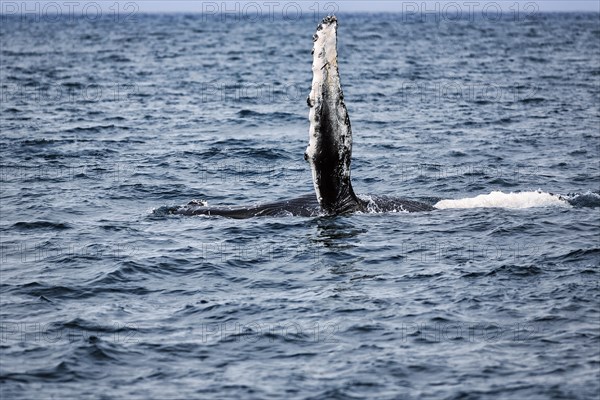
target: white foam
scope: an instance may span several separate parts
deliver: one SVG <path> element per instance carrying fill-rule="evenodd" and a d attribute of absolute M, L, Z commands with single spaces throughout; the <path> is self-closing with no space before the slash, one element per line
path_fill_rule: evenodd
<path fill-rule="evenodd" d="M 472 198 L 466 198 L 451 200 L 442 200 L 435 204 L 434 207 L 440 209 L 488 208 L 506 208 L 517 209 L 537 207 L 558 206 L 570 206 L 567 202 L 556 195 L 539 191 L 511 193 L 506 193 L 499 191 L 494 191 L 489 194 L 479 195 Z"/>

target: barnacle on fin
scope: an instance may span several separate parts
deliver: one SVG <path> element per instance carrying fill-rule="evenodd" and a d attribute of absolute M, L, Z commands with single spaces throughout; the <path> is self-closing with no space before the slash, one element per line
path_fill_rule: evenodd
<path fill-rule="evenodd" d="M 333 22 L 337 22 L 337 18 L 333 15 L 329 16 L 324 17 L 321 23 L 322 24 L 329 24 Z"/>

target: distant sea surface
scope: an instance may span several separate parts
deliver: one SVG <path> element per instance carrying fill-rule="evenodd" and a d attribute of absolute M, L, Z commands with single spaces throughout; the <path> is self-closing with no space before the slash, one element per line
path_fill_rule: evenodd
<path fill-rule="evenodd" d="M 243 205 L 289 198 L 313 192 L 310 171 L 302 156 L 308 142 L 307 96 L 311 86 L 312 38 L 318 18 L 224 21 L 199 15 L 138 15 L 133 19 L 98 18 L 26 19 L 3 16 L 0 31 L 1 124 L 0 387 L 2 399 L 376 398 L 381 399 L 597 399 L 600 394 L 600 207 L 563 207 L 449 209 L 423 213 L 359 214 L 335 217 L 286 217 L 234 220 L 217 217 L 178 217 L 154 211 L 198 199 L 213 205 Z M 454 200 L 494 192 L 594 193 L 600 189 L 600 30 L 598 14 L 573 13 L 478 19 L 411 20 L 399 14 L 339 14 L 339 68 L 354 135 L 352 175 L 356 193 Z"/>

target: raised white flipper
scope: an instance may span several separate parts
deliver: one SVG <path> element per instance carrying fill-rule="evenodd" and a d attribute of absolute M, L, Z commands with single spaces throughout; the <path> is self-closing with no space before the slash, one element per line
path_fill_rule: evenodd
<path fill-rule="evenodd" d="M 337 58 L 337 20 L 335 16 L 328 16 L 321 21 L 313 38 L 314 43 L 313 52 L 313 77 L 311 91 L 307 101 L 310 108 L 309 117 L 310 122 L 309 139 L 309 144 L 305 153 L 305 158 L 311 166 L 313 181 L 318 202 L 325 212 L 333 214 L 352 212 L 363 209 L 363 203 L 357 198 L 352 189 L 350 177 L 350 168 L 352 148 L 352 131 L 340 81 Z"/>

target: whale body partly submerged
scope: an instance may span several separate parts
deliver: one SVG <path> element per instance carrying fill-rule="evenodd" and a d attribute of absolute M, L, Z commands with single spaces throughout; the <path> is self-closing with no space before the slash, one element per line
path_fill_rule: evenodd
<path fill-rule="evenodd" d="M 310 120 L 309 143 L 304 155 L 311 168 L 315 192 L 294 199 L 243 207 L 210 207 L 204 202 L 193 201 L 183 206 L 161 208 L 160 213 L 187 215 L 210 215 L 234 218 L 246 218 L 262 216 L 310 216 L 347 214 L 357 212 L 413 212 L 452 208 L 485 208 L 489 207 L 512 208 L 525 208 L 543 206 L 600 207 L 600 191 L 562 196 L 539 191 L 511 193 L 493 192 L 472 198 L 450 200 L 430 199 L 426 202 L 386 196 L 369 196 L 361 198 L 354 193 L 351 182 L 350 171 L 352 147 L 352 132 L 339 77 L 337 53 L 337 18 L 329 15 L 322 20 L 313 36 L 312 89 L 307 99 Z"/>
<path fill-rule="evenodd" d="M 314 46 L 312 50 L 313 58 L 312 70 L 313 74 L 312 89 L 307 100 L 310 109 L 309 116 L 310 123 L 309 144 L 304 155 L 311 167 L 315 193 L 288 200 L 247 207 L 208 207 L 205 203 L 193 201 L 186 205 L 168 209 L 169 213 L 187 215 L 211 215 L 238 218 L 285 215 L 308 216 L 344 214 L 355 212 L 374 210 L 381 212 L 396 211 L 412 212 L 433 210 L 432 205 L 417 201 L 384 196 L 371 196 L 368 200 L 364 200 L 355 195 L 351 184 L 350 173 L 352 146 L 352 133 L 350 121 L 345 104 L 339 76 L 337 57 L 337 20 L 335 16 L 328 16 L 322 20 L 313 36 Z"/>

